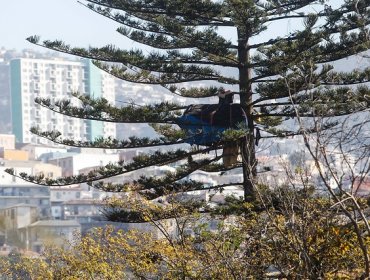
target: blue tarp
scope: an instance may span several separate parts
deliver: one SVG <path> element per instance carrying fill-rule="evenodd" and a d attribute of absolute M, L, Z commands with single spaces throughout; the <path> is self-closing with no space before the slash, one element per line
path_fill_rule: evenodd
<path fill-rule="evenodd" d="M 217 104 L 201 104 L 197 105 L 193 105 L 189 106 L 182 116 L 175 121 L 186 133 L 186 138 L 185 143 L 197 145 L 210 146 L 220 141 L 224 131 L 231 128 L 237 128 L 240 123 L 246 123 L 246 116 L 240 104 L 225 104 L 221 105 Z"/>

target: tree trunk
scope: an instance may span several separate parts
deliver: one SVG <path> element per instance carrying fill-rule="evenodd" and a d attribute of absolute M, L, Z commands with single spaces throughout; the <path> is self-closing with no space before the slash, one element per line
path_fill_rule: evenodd
<path fill-rule="evenodd" d="M 249 35 L 239 29 L 238 30 L 238 37 L 239 41 L 238 46 L 239 71 L 240 87 L 239 89 L 240 93 L 240 103 L 247 116 L 248 133 L 241 146 L 241 152 L 243 164 L 243 174 L 244 200 L 247 201 L 253 200 L 255 196 L 254 186 L 257 174 L 257 163 L 255 153 L 254 121 L 252 116 L 253 110 L 252 88 L 250 62 L 248 43 Z"/>

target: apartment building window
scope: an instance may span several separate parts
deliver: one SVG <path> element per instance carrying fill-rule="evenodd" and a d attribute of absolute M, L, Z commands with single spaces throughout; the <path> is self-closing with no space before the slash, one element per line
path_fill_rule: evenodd
<path fill-rule="evenodd" d="M 39 201 L 39 205 L 44 205 L 42 206 L 48 205 L 48 200 L 46 199 L 40 199 Z"/>

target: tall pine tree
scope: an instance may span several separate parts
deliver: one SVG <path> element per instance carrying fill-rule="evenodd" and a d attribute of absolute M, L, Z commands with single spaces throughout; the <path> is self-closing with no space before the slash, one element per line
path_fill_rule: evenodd
<path fill-rule="evenodd" d="M 239 115 L 244 113 L 244 127 L 234 123 L 220 134 L 211 135 L 213 140 L 203 144 L 201 149 L 182 149 L 171 151 L 161 151 L 135 158 L 131 163 L 112 164 L 87 174 L 53 180 L 42 176 L 36 177 L 20 174 L 24 179 L 41 184 L 58 185 L 87 182 L 98 188 L 110 191 L 136 191 L 149 199 L 175 192 L 205 189 L 202 183 L 183 179 L 193 172 L 199 169 L 211 172 L 242 168 L 244 179 L 240 184 L 244 187 L 245 200 L 253 198 L 255 181 L 257 176 L 256 145 L 260 138 L 285 137 L 301 134 L 300 130 L 284 129 L 284 122 L 298 116 L 307 119 L 317 117 L 327 118 L 347 115 L 368 110 L 370 103 L 370 92 L 365 83 L 369 82 L 370 68 L 347 72 L 336 72 L 334 66 L 336 61 L 362 53 L 369 49 L 369 0 L 343 1 L 305 0 L 189 0 L 88 0 L 85 5 L 89 9 L 120 24 L 117 31 L 131 40 L 150 47 L 145 49 L 125 49 L 110 45 L 99 48 L 86 48 L 72 47 L 61 41 L 41 41 L 37 35 L 27 38 L 30 42 L 54 50 L 94 60 L 95 65 L 116 77 L 125 81 L 144 84 L 160 85 L 170 93 L 191 99 L 220 96 L 220 104 L 226 100 L 224 88 L 232 91 L 240 108 Z M 121 123 L 150 123 L 162 136 L 155 139 L 132 137 L 127 140 L 120 140 L 100 138 L 93 142 L 85 142 L 63 139 L 58 131 L 47 132 L 33 129 L 34 133 L 58 143 L 74 146 L 124 149 L 189 143 L 198 144 L 198 137 L 208 133 L 203 122 L 200 128 L 189 129 L 190 119 L 182 123 L 184 129 L 178 128 L 179 118 L 185 108 L 176 104 L 166 103 L 116 107 L 103 99 L 95 99 L 75 93 L 84 105 L 76 108 L 69 100 L 54 101 L 47 98 L 38 98 L 36 102 L 52 110 L 72 117 Z M 179 162 L 176 171 L 156 179 L 150 176 L 142 177 L 134 182 L 122 184 L 105 183 L 103 179 L 151 166 L 172 163 Z M 220 156 L 209 157 L 199 160 L 196 155 L 224 148 L 224 153 L 236 151 L 226 147 L 238 147 L 240 163 L 220 164 Z M 285 27 L 288 20 L 297 25 L 296 29 L 285 35 L 275 36 L 274 32 Z M 217 105 L 213 111 L 227 119 L 232 106 L 228 104 L 227 111 L 220 111 L 221 105 Z M 329 129 L 337 123 L 329 121 L 321 129 Z M 208 117 L 212 117 L 212 113 L 206 112 Z M 225 39 L 225 33 L 232 39 Z M 210 126 L 218 126 L 211 122 Z"/>

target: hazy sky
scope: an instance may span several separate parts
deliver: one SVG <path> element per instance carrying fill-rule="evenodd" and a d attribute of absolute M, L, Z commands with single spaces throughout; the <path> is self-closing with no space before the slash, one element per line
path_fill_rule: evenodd
<path fill-rule="evenodd" d="M 29 44 L 25 39 L 32 35 L 39 35 L 42 39 L 62 39 L 68 44 L 76 46 L 89 46 L 87 45 L 101 46 L 109 43 L 129 47 L 132 43 L 127 41 L 124 37 L 118 34 L 115 30 L 120 25 L 91 11 L 77 2 L 77 0 L 15 0 L 7 1 L 3 0 L 1 4 L 0 19 L 0 47 L 4 47 L 7 49 L 14 49 L 21 50 L 25 48 L 30 48 L 41 51 L 45 49 Z"/>
<path fill-rule="evenodd" d="M 75 0 L 2 0 L 0 15 L 0 47 L 4 47 L 7 49 L 13 49 L 21 50 L 25 48 L 31 48 L 36 50 L 45 51 L 45 49 L 27 42 L 25 39 L 32 35 L 39 35 L 42 40 L 50 40 L 59 39 L 72 46 L 85 47 L 90 45 L 95 46 L 102 46 L 108 44 L 112 44 L 122 48 L 128 49 L 139 45 L 130 41 L 115 31 L 119 24 L 93 12 L 79 3 Z M 292 30 L 289 23 L 285 28 L 274 27 L 275 31 L 286 33 Z M 227 39 L 232 39 L 233 35 L 233 31 L 228 30 L 223 32 Z"/>
<path fill-rule="evenodd" d="M 120 48 L 127 49 L 138 47 L 141 45 L 130 41 L 115 31 L 119 24 L 100 15 L 93 12 L 79 3 L 75 0 L 2 0 L 0 14 L 0 47 L 21 50 L 25 48 L 30 48 L 41 51 L 46 51 L 46 49 L 38 47 L 28 42 L 24 39 L 32 35 L 39 35 L 42 40 L 52 40 L 59 39 L 72 46 L 80 47 L 95 46 L 102 46 L 108 44 L 113 44 Z M 270 37 L 268 34 L 283 36 L 294 30 L 299 24 L 290 19 L 283 23 L 275 23 L 269 26 L 270 30 L 267 34 L 265 33 L 258 36 L 257 40 L 266 40 Z M 235 38 L 235 30 L 221 30 L 222 35 L 229 39 Z"/>

